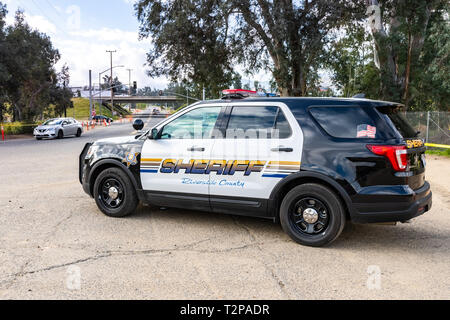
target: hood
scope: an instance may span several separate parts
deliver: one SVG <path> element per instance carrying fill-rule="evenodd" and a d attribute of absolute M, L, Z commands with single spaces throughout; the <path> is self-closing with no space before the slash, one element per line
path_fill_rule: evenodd
<path fill-rule="evenodd" d="M 135 143 L 142 140 L 140 140 L 136 139 L 136 136 L 122 136 L 124 137 L 119 137 L 103 139 L 99 140 L 94 143 L 94 145 L 99 145 L 97 146 L 104 145 L 122 145 L 126 144 Z"/>
<path fill-rule="evenodd" d="M 42 125 L 37 127 L 36 128 L 36 129 L 43 130 L 54 129 L 60 126 L 61 125 Z"/>

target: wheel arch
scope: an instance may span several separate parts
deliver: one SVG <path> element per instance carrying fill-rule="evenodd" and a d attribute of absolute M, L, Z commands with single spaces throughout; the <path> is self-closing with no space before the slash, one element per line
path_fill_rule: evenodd
<path fill-rule="evenodd" d="M 350 220 L 353 211 L 351 199 L 345 189 L 335 180 L 322 174 L 313 172 L 299 172 L 288 177 L 279 182 L 271 193 L 269 204 L 269 212 L 273 212 L 273 217 L 275 221 L 279 221 L 279 214 L 281 203 L 288 192 L 298 185 L 309 183 L 315 183 L 326 186 L 336 193 L 336 194 L 341 200 L 346 212 L 346 217 Z"/>
<path fill-rule="evenodd" d="M 89 189 L 92 196 L 94 194 L 93 191 L 95 181 L 100 173 L 110 168 L 116 168 L 120 169 L 127 174 L 131 181 L 136 191 L 140 190 L 138 184 L 132 173 L 128 170 L 126 166 L 119 161 L 114 159 L 104 159 L 99 161 L 94 165 L 90 171 L 89 178 Z"/>

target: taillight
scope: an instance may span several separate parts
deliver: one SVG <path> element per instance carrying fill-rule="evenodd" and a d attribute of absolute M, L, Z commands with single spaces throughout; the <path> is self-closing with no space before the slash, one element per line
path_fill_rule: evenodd
<path fill-rule="evenodd" d="M 391 164 L 395 171 L 406 171 L 408 165 L 407 146 L 398 146 L 376 145 L 367 145 L 367 148 L 372 152 L 377 155 L 384 156 L 389 159 Z"/>

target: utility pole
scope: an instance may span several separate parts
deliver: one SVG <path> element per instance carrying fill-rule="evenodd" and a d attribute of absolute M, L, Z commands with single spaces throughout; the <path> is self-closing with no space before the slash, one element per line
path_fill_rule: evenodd
<path fill-rule="evenodd" d="M 129 73 L 129 96 L 133 95 L 132 94 L 131 85 L 131 71 L 132 73 L 133 69 L 127 69 L 127 70 Z"/>
<path fill-rule="evenodd" d="M 102 94 L 101 77 L 101 73 L 99 73 L 99 91 L 100 89 L 99 94 L 100 99 L 99 106 L 99 115 L 102 115 L 102 109 L 101 111 L 102 105 Z"/>
<path fill-rule="evenodd" d="M 67 118 L 67 106 L 64 102 L 64 117 Z M 66 80 L 64 80 L 63 83 L 64 92 L 65 94 L 66 84 Z"/>
<path fill-rule="evenodd" d="M 89 120 L 92 120 L 93 102 L 92 91 L 92 72 L 93 71 L 89 70 L 89 97 L 90 109 Z"/>
<path fill-rule="evenodd" d="M 113 73 L 113 53 L 115 53 L 118 51 L 114 50 L 107 50 L 106 52 L 110 53 L 110 65 L 111 69 L 110 76 L 111 96 L 111 103 L 112 113 L 114 116 L 114 98 Z"/>
<path fill-rule="evenodd" d="M 206 99 L 206 91 L 204 86 L 203 88 L 203 101 L 207 100 Z"/>

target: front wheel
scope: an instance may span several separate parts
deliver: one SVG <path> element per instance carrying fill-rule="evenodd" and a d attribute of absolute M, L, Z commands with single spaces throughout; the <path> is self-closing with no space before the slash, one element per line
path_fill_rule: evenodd
<path fill-rule="evenodd" d="M 303 245 L 315 247 L 320 247 L 331 243 L 339 237 L 343 230 L 346 222 L 344 208 L 339 198 L 333 191 L 326 187 L 319 184 L 315 184 L 311 183 L 298 186 L 292 189 L 285 197 L 282 202 L 280 209 L 280 220 L 284 231 L 295 241 Z"/>
<path fill-rule="evenodd" d="M 128 216 L 136 210 L 138 203 L 136 191 L 131 181 L 124 171 L 118 168 L 109 168 L 100 173 L 95 182 L 94 187 L 94 196 L 98 207 L 105 215 L 116 218 Z"/>
<path fill-rule="evenodd" d="M 58 139 L 63 139 L 64 138 L 64 134 L 62 130 L 59 130 L 57 136 Z"/>
<path fill-rule="evenodd" d="M 79 129 L 77 131 L 76 137 L 81 137 L 82 131 L 83 130 Z"/>

